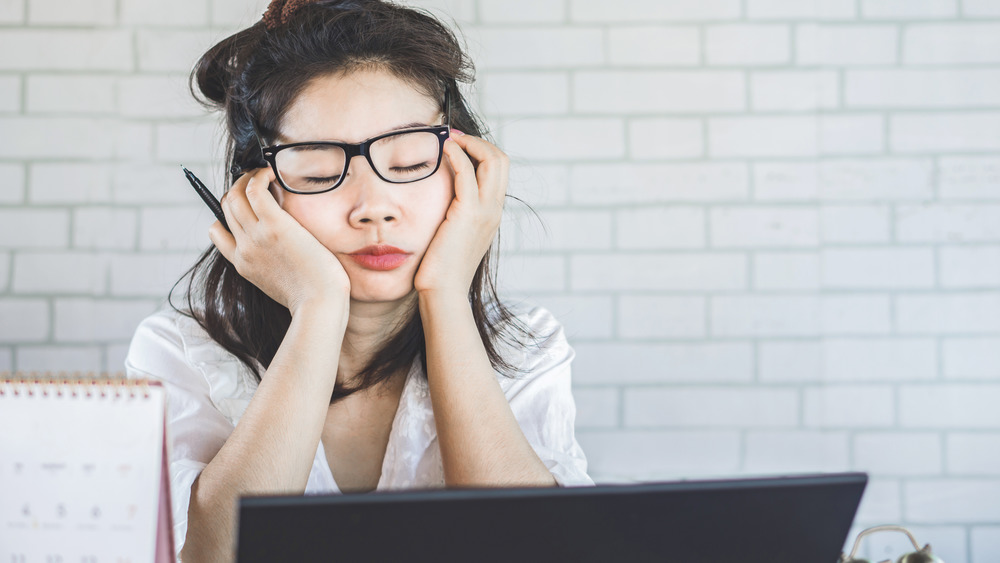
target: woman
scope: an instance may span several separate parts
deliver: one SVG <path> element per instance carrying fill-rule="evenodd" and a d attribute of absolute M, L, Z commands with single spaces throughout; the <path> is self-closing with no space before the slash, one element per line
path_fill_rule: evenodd
<path fill-rule="evenodd" d="M 212 247 L 192 269 L 186 308 L 154 314 L 138 327 L 126 362 L 129 376 L 162 379 L 169 390 L 170 467 L 177 549 L 187 561 L 225 560 L 232 556 L 236 498 L 249 494 L 350 492 L 426 487 L 587 485 L 586 461 L 573 433 L 575 409 L 570 390 L 571 351 L 557 322 L 544 310 L 511 313 L 494 295 L 489 251 L 499 227 L 509 171 L 507 156 L 486 140 L 458 90 L 458 81 L 471 81 L 471 65 L 448 29 L 424 13 L 378 1 L 275 1 L 257 24 L 220 42 L 201 58 L 194 71 L 196 85 L 209 104 L 224 111 L 229 132 L 228 152 L 234 179 L 222 202 L 229 230 L 218 221 L 209 230 Z"/>

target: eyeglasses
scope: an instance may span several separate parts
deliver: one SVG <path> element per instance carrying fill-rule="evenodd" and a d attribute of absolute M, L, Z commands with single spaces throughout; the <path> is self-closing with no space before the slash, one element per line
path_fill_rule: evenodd
<path fill-rule="evenodd" d="M 415 182 L 428 178 L 439 169 L 443 154 L 443 147 L 450 134 L 450 110 L 449 97 L 446 90 L 444 103 L 445 109 L 445 125 L 407 129 L 386 133 L 357 144 L 327 141 L 303 142 L 261 147 L 263 159 L 269 163 L 281 187 L 289 192 L 299 194 L 315 194 L 328 192 L 340 186 L 344 181 L 351 159 L 356 156 L 364 156 L 377 176 L 384 181 L 398 184 Z"/>
<path fill-rule="evenodd" d="M 841 554 L 840 558 L 838 563 L 872 563 L 865 559 L 855 558 L 856 553 L 864 536 L 877 532 L 888 531 L 895 531 L 904 533 L 909 539 L 914 547 L 914 551 L 900 556 L 897 561 L 900 563 L 942 563 L 940 559 L 933 555 L 930 544 L 926 544 L 922 549 L 912 534 L 904 527 L 892 525 L 883 525 L 869 528 L 862 531 L 858 534 L 853 547 L 849 555 Z M 890 559 L 880 563 L 891 563 Z"/>

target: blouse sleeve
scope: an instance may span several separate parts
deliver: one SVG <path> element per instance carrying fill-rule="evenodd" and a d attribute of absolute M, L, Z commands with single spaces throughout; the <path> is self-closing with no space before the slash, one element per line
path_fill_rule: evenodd
<path fill-rule="evenodd" d="M 145 319 L 138 327 L 132 340 L 125 362 L 127 378 L 148 378 L 162 381 L 167 393 L 167 436 L 175 551 L 178 557 L 186 539 L 188 511 L 192 485 L 202 470 L 214 457 L 234 429 L 233 425 L 214 405 L 209 395 L 209 383 L 201 372 L 187 359 L 184 340 L 175 319 L 168 315 L 158 314 Z"/>
<path fill-rule="evenodd" d="M 585 486 L 595 484 L 587 473 L 586 457 L 575 437 L 576 408 L 571 389 L 571 362 L 575 354 L 567 342 L 561 325 L 545 309 L 536 309 L 528 315 L 526 324 L 540 340 L 537 344 L 529 345 L 522 368 L 524 372 L 513 380 L 508 379 L 506 393 L 512 411 L 527 439 L 560 486 Z"/>

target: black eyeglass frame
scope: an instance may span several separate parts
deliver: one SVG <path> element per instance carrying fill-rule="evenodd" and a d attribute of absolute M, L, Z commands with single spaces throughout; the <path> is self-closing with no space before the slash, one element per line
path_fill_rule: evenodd
<path fill-rule="evenodd" d="M 435 174 L 440 167 L 443 156 L 443 147 L 450 135 L 450 96 L 446 87 L 444 100 L 445 112 L 445 121 L 443 125 L 400 130 L 384 133 L 356 144 L 332 141 L 311 141 L 292 143 L 281 145 L 264 146 L 258 136 L 258 141 L 261 145 L 261 153 L 263 158 L 270 166 L 274 172 L 280 186 L 288 192 L 296 194 L 309 195 L 325 193 L 336 189 L 344 182 L 351 160 L 356 156 L 364 156 L 371 168 L 379 178 L 388 183 L 399 184 L 411 183 L 423 180 Z M 439 143 L 438 157 L 433 170 L 421 178 L 405 180 L 393 180 L 386 178 L 379 172 L 372 159 L 370 149 L 373 144 L 382 139 L 393 136 L 421 132 L 429 132 L 435 134 Z M 286 185 L 282 179 L 276 161 L 277 155 L 281 150 L 303 146 L 318 146 L 333 146 L 341 148 L 345 153 L 344 172 L 336 182 L 328 188 L 317 191 L 303 191 L 295 190 Z"/>

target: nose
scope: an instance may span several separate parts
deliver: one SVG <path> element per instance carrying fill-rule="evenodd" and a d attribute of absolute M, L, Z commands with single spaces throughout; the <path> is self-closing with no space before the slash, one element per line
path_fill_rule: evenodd
<path fill-rule="evenodd" d="M 356 227 L 390 224 L 398 221 L 399 209 L 392 196 L 393 184 L 384 181 L 375 174 L 364 158 L 360 157 L 352 160 L 349 171 L 354 182 L 355 201 L 350 213 L 349 222 Z"/>

